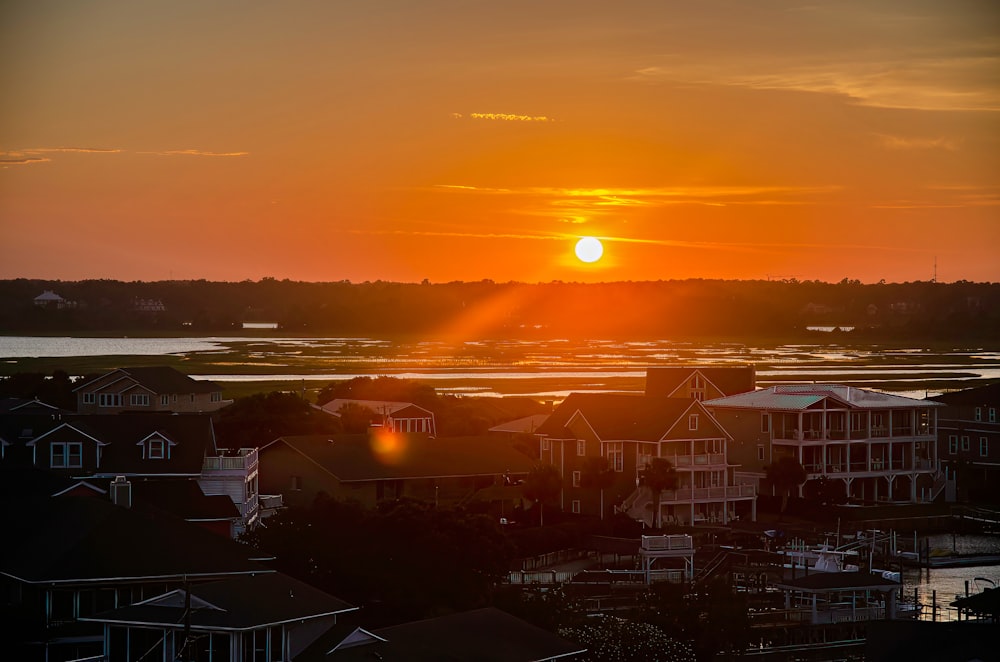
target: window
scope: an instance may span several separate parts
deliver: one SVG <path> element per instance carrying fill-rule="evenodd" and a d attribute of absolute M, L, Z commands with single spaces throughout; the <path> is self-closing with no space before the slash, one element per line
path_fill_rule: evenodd
<path fill-rule="evenodd" d="M 607 456 L 610 467 L 616 472 L 622 472 L 624 465 L 624 459 L 623 442 L 612 442 L 608 444 L 607 451 Z"/>
<path fill-rule="evenodd" d="M 698 429 L 698 422 L 699 414 L 690 414 L 689 417 L 689 430 L 693 431 Z"/>
<path fill-rule="evenodd" d="M 50 457 L 50 468 L 82 468 L 82 443 L 78 442 L 53 442 L 50 447 L 51 459 Z"/>
<path fill-rule="evenodd" d="M 989 452 L 989 442 L 988 437 L 982 436 L 979 441 L 980 446 L 979 451 L 980 456 L 984 457 L 988 456 Z"/>
<path fill-rule="evenodd" d="M 550 449 L 550 440 L 548 439 L 542 439 L 541 443 L 541 447 L 542 451 L 549 451 Z"/>
<path fill-rule="evenodd" d="M 292 475 L 290 481 L 290 489 L 293 491 L 298 491 L 302 490 L 303 481 L 301 476 L 296 475 Z"/>
<path fill-rule="evenodd" d="M 148 449 L 148 459 L 163 459 L 165 455 L 165 443 L 163 439 L 150 439 Z"/>
<path fill-rule="evenodd" d="M 221 392 L 212 392 L 211 395 L 211 399 L 210 397 L 211 402 L 221 402 L 222 398 L 222 396 Z"/>
<path fill-rule="evenodd" d="M 761 413 L 761 433 L 770 433 L 770 413 Z"/>
<path fill-rule="evenodd" d="M 970 451 L 970 438 L 966 435 L 961 435 L 961 451 Z"/>
<path fill-rule="evenodd" d="M 177 394 L 173 394 L 172 397 L 172 401 L 177 404 L 178 398 Z"/>
<path fill-rule="evenodd" d="M 131 406 L 149 406 L 150 402 L 149 394 L 131 394 L 130 398 L 130 402 Z"/>
<path fill-rule="evenodd" d="M 763 445 L 758 445 L 757 448 L 757 460 L 762 462 L 765 458 L 765 449 Z"/>
<path fill-rule="evenodd" d="M 191 403 L 195 403 L 196 399 L 196 395 L 193 393 L 191 394 L 190 395 L 190 401 Z"/>
<path fill-rule="evenodd" d="M 573 500 L 571 504 L 571 508 L 573 513 L 579 514 L 581 511 L 581 500 Z"/>
<path fill-rule="evenodd" d="M 99 397 L 99 406 L 104 407 L 121 407 L 121 395 L 117 393 L 102 393 Z"/>
<path fill-rule="evenodd" d="M 581 487 L 581 471 L 572 471 L 572 487 Z"/>
<path fill-rule="evenodd" d="M 689 388 L 691 397 L 695 400 L 702 401 L 705 399 L 706 380 L 700 375 L 694 375 L 689 382 Z"/>
<path fill-rule="evenodd" d="M 83 404 L 95 404 L 95 394 L 92 392 L 84 392 L 83 395 Z"/>
<path fill-rule="evenodd" d="M 957 435 L 949 435 L 949 454 L 956 454 L 958 451 L 958 439 Z"/>
<path fill-rule="evenodd" d="M 577 440 L 576 447 L 576 451 L 578 456 L 586 456 L 586 440 Z"/>
<path fill-rule="evenodd" d="M 989 422 L 994 423 L 997 421 L 996 408 L 990 407 L 988 410 L 988 418 Z"/>
<path fill-rule="evenodd" d="M 160 404 L 165 406 L 169 404 L 170 400 L 170 396 L 166 394 L 162 395 L 161 394 L 160 403 Z"/>
<path fill-rule="evenodd" d="M 983 408 L 981 407 L 976 407 L 976 413 L 975 418 L 978 422 L 979 421 L 983 420 Z"/>
<path fill-rule="evenodd" d="M 864 423 L 863 414 L 860 412 L 853 412 L 850 414 L 851 420 L 851 431 L 859 431 L 864 429 Z"/>

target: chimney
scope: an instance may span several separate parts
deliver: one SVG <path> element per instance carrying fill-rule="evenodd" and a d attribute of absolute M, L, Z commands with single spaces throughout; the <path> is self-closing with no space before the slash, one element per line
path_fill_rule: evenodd
<path fill-rule="evenodd" d="M 131 508 L 132 502 L 132 486 L 125 476 L 116 476 L 111 484 L 110 489 L 111 499 L 114 504 L 127 508 Z"/>

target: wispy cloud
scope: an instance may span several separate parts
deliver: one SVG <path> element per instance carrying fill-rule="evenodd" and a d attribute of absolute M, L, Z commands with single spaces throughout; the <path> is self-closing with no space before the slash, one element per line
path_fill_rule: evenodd
<path fill-rule="evenodd" d="M 249 152 L 244 151 L 234 152 L 216 152 L 192 149 L 185 149 L 183 150 L 149 151 L 137 152 L 140 154 L 147 154 L 163 156 L 194 156 L 217 157 L 240 157 L 249 155 Z"/>
<path fill-rule="evenodd" d="M 77 147 L 55 147 L 51 148 L 35 148 L 22 150 L 27 153 L 88 153 L 103 154 L 120 153 L 124 150 L 113 148 Z"/>
<path fill-rule="evenodd" d="M 0 163 L 3 167 L 23 165 L 30 165 L 48 162 L 52 160 L 45 157 L 32 157 L 21 155 L 17 155 L 13 153 L 0 153 Z"/>
<path fill-rule="evenodd" d="M 942 149 L 953 151 L 957 149 L 958 145 L 956 141 L 944 138 L 933 138 L 907 137 L 885 134 L 874 134 L 882 146 L 888 149 L 900 150 L 917 149 Z"/>
<path fill-rule="evenodd" d="M 433 189 L 469 194 L 518 196 L 542 201 L 548 212 L 540 212 L 535 205 L 530 213 L 565 216 L 570 212 L 571 217 L 607 213 L 624 208 L 650 208 L 680 205 L 785 205 L 814 203 L 816 197 L 837 192 L 842 188 L 838 186 L 690 186 L 635 188 L 583 188 L 527 187 L 518 189 L 442 184 Z"/>
<path fill-rule="evenodd" d="M 500 113 L 491 113 L 473 112 L 468 114 L 456 113 L 450 115 L 455 119 L 463 119 L 467 118 L 475 120 L 485 120 L 511 122 L 537 122 L 541 123 L 554 122 L 556 119 L 546 116 L 537 116 L 520 114 Z"/>
<path fill-rule="evenodd" d="M 1000 206 L 1000 186 L 960 185 L 931 185 L 920 191 L 923 195 L 919 197 L 884 201 L 871 205 L 874 209 L 938 209 Z"/>

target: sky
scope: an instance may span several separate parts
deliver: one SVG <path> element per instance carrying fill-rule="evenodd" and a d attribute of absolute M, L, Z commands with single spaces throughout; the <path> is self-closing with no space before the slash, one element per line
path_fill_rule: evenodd
<path fill-rule="evenodd" d="M 155 280 L 449 281 L 583 282 L 701 278 L 889 281 L 1000 281 L 1000 3 L 953 0 L 705 1 L 508 0 L 262 1 L 0 0 L 0 278 Z M 594 263 L 577 260 L 572 248 L 583 235 L 600 238 L 605 254 Z"/>

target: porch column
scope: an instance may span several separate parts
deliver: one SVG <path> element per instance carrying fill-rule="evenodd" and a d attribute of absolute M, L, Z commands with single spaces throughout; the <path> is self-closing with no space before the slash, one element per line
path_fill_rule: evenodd
<path fill-rule="evenodd" d="M 915 503 L 917 501 L 917 497 L 916 486 L 918 473 L 914 472 L 911 474 L 910 493 L 910 499 L 911 503 Z"/>

